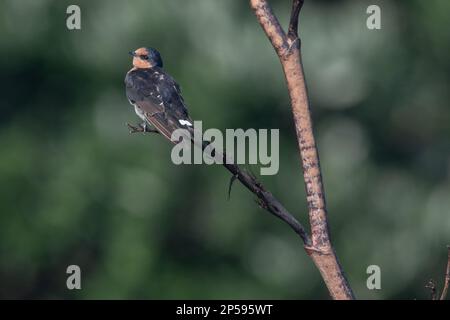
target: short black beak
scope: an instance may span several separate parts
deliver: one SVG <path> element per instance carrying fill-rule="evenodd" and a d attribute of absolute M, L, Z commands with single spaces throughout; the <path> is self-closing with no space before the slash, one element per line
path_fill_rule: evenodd
<path fill-rule="evenodd" d="M 128 53 L 134 57 L 136 56 L 136 53 L 133 51 L 131 51 Z"/>

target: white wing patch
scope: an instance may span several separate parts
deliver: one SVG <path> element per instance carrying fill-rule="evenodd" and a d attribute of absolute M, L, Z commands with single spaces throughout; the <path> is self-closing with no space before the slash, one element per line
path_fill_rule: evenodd
<path fill-rule="evenodd" d="M 179 123 L 182 125 L 192 126 L 192 125 L 189 121 L 181 119 L 180 118 Z"/>

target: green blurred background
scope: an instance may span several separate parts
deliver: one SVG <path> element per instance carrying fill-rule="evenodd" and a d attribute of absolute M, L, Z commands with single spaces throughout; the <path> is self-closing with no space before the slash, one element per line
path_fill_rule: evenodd
<path fill-rule="evenodd" d="M 130 135 L 124 123 L 138 121 L 124 94 L 123 78 L 130 65 L 129 50 L 148 45 L 161 51 L 166 69 L 181 85 L 193 119 L 202 119 L 204 128 L 280 128 L 280 170 L 278 175 L 260 178 L 298 219 L 307 225 L 304 188 L 288 96 L 279 62 L 246 1 L 176 0 L 94 1 L 0 0 L 0 144 L 0 298 L 66 298 L 70 299 L 115 298 L 220 298 L 329 299 L 322 280 L 293 231 L 255 204 L 253 195 L 239 184 L 234 185 L 231 200 L 227 201 L 228 172 L 219 166 L 193 165 L 174 166 L 170 160 L 171 145 L 158 135 Z M 357 297 L 372 299 L 426 299 L 430 296 L 424 286 L 430 277 L 442 284 L 450 226 L 450 87 L 450 30 L 448 26 L 449 0 L 368 1 L 330 1 L 306 0 L 300 23 L 304 60 L 325 184 L 332 236 L 340 260 Z M 382 290 L 369 291 L 366 286 L 366 267 L 374 263 L 382 267 Z M 66 268 L 75 263 L 82 269 L 82 290 L 69 291 L 66 287 Z M 80 5 L 82 30 L 69 31 L 66 27 L 66 7 L 71 4 Z M 378 4 L 382 10 L 382 30 L 366 29 L 367 5 Z M 291 1 L 270 1 L 284 26 L 288 23 Z"/>

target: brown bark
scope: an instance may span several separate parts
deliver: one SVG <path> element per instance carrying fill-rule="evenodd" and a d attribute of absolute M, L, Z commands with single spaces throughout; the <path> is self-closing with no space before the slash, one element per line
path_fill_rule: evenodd
<path fill-rule="evenodd" d="M 330 240 L 324 191 L 318 154 L 313 132 L 308 95 L 301 58 L 300 41 L 297 31 L 298 27 L 298 16 L 303 4 L 304 0 L 294 0 L 291 14 L 291 18 L 287 35 L 283 30 L 272 10 L 266 0 L 249 0 L 258 20 L 274 48 L 281 62 L 288 88 L 296 131 L 306 191 L 311 232 L 311 244 L 305 243 L 305 250 L 312 259 L 319 270 L 332 298 L 337 299 L 354 299 L 353 293 L 345 277 Z"/>

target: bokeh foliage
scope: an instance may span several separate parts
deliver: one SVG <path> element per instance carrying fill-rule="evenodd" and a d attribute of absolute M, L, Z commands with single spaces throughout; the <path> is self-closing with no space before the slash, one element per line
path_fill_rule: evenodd
<path fill-rule="evenodd" d="M 228 173 L 219 166 L 174 166 L 170 160 L 170 145 L 159 136 L 129 135 L 125 123 L 138 121 L 124 96 L 123 78 L 130 65 L 129 50 L 148 45 L 160 49 L 167 70 L 180 82 L 193 119 L 202 119 L 204 127 L 229 128 L 280 128 L 280 174 L 261 178 L 268 187 L 303 223 L 307 224 L 305 196 L 287 92 L 278 59 L 245 1 L 175 0 L 92 1 L 2 0 L 0 4 L 0 145 L 0 298 L 328 298 L 327 292 L 318 273 L 303 250 L 300 241 L 289 228 L 256 206 L 250 193 L 236 183 L 231 200 L 227 202 Z M 428 298 L 424 285 L 431 276 L 442 282 L 450 225 L 450 105 L 450 30 L 448 26 L 449 0 L 371 1 L 306 1 L 301 17 L 300 27 L 304 60 L 324 178 L 333 240 L 339 257 L 358 298 Z M 375 3 L 382 7 L 382 30 L 372 32 L 365 27 L 367 5 Z M 82 11 L 82 29 L 76 32 L 65 29 L 66 9 L 69 4 L 79 4 Z M 67 265 L 76 264 L 82 268 L 82 291 L 68 291 L 65 286 Z M 366 266 L 378 264 L 382 271 L 382 291 L 369 291 L 366 287 Z M 287 25 L 290 1 L 272 1 L 280 20 Z"/>

